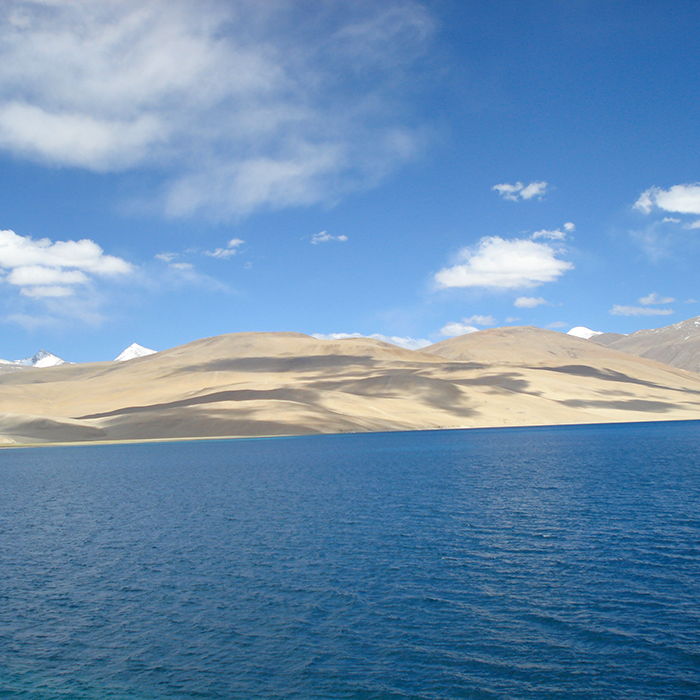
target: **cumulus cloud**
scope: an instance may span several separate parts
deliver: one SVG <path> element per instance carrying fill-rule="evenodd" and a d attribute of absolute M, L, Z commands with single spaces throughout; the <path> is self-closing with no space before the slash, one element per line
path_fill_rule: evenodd
<path fill-rule="evenodd" d="M 650 308 L 649 306 L 637 307 L 630 306 L 614 305 L 612 309 L 608 310 L 611 315 L 632 316 L 652 316 L 657 315 L 661 316 L 670 315 L 675 312 L 671 309 L 666 309 Z"/>
<path fill-rule="evenodd" d="M 542 238 L 552 240 L 558 240 L 562 241 L 566 239 L 568 234 L 575 232 L 575 225 L 570 222 L 563 224 L 563 232 L 561 229 L 547 230 L 545 229 L 537 231 L 531 235 L 531 239 L 536 240 Z"/>
<path fill-rule="evenodd" d="M 428 339 L 415 339 L 410 337 L 392 336 L 388 336 L 381 334 L 364 335 L 359 333 L 343 333 L 321 334 L 316 333 L 311 336 L 320 340 L 333 340 L 353 338 L 370 338 L 380 340 L 384 342 L 392 344 L 412 350 L 420 349 L 432 344 Z"/>
<path fill-rule="evenodd" d="M 311 244 L 318 245 L 316 244 L 334 241 L 345 242 L 349 239 L 344 235 L 334 236 L 324 231 L 321 232 L 313 235 L 311 240 Z"/>
<path fill-rule="evenodd" d="M 435 27 L 429 14 L 417 0 L 399 0 L 387 3 L 357 3 L 353 0 L 301 5 L 279 1 L 229 0 L 224 3 L 213 0 L 86 0 L 59 2 L 52 0 L 7 0 L 0 12 L 0 147 L 17 156 L 53 166 L 82 168 L 97 172 L 113 172 L 138 167 L 156 167 L 168 179 L 160 204 L 169 216 L 186 216 L 204 212 L 214 218 L 242 215 L 261 207 L 285 207 L 333 200 L 349 190 L 371 186 L 391 170 L 416 155 L 424 139 L 423 129 L 408 118 L 406 70 L 427 51 Z"/>
<path fill-rule="evenodd" d="M 505 183 L 493 186 L 492 190 L 497 191 L 504 199 L 512 201 L 527 200 L 536 197 L 540 199 L 543 197 L 547 190 L 548 183 L 543 181 L 536 181 L 525 185 L 518 181 L 514 185 Z"/>
<path fill-rule="evenodd" d="M 573 264 L 556 257 L 558 251 L 546 244 L 524 239 L 505 240 L 497 236 L 483 237 L 475 248 L 465 248 L 460 251 L 457 264 L 439 271 L 434 277 L 439 288 L 468 287 L 478 287 L 508 289 L 529 288 L 553 281 L 572 268 Z"/>
<path fill-rule="evenodd" d="M 647 305 L 666 304 L 671 303 L 675 301 L 675 299 L 671 297 L 663 297 L 659 296 L 656 292 L 653 292 L 648 295 L 639 299 L 639 303 L 643 305 Z"/>
<path fill-rule="evenodd" d="M 240 239 L 234 238 L 228 242 L 225 248 L 217 248 L 213 251 L 204 251 L 204 255 L 211 257 L 220 258 L 224 259 L 233 256 L 238 252 L 238 248 L 245 242 Z"/>
<path fill-rule="evenodd" d="M 513 304 L 517 308 L 534 308 L 540 305 L 543 305 L 548 303 L 544 298 L 540 297 L 518 297 Z"/>
<path fill-rule="evenodd" d="M 655 207 L 667 212 L 682 214 L 700 214 L 700 183 L 674 185 L 666 191 L 655 186 L 642 193 L 633 207 L 648 216 Z"/>
<path fill-rule="evenodd" d="M 450 322 L 440 329 L 441 334 L 449 337 L 453 337 L 474 332 L 479 330 L 478 326 L 495 326 L 497 322 L 495 318 L 489 315 L 474 315 L 472 316 L 463 318 L 461 322 Z"/>
<path fill-rule="evenodd" d="M 441 334 L 448 337 L 455 337 L 479 331 L 479 328 L 468 324 L 456 322 L 450 322 L 440 329 Z"/>
<path fill-rule="evenodd" d="M 77 286 L 85 286 L 97 278 L 114 277 L 127 274 L 134 270 L 133 266 L 123 259 L 105 254 L 101 247 L 91 240 L 87 239 L 76 241 L 52 241 L 47 238 L 35 240 L 28 236 L 21 236 L 10 230 L 0 231 L 0 268 L 5 274 L 4 281 L 19 288 L 22 295 L 34 298 L 64 297 L 74 295 Z"/>

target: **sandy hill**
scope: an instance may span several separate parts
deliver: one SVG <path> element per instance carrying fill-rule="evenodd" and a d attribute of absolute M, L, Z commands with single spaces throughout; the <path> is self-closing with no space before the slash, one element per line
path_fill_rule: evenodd
<path fill-rule="evenodd" d="M 656 360 L 680 368 L 700 373 L 700 317 L 695 317 L 672 325 L 656 329 L 642 330 L 628 335 L 614 334 L 605 334 L 591 338 L 593 342 L 636 355 Z"/>
<path fill-rule="evenodd" d="M 488 330 L 440 342 L 421 351 L 411 351 L 371 339 L 318 340 L 298 333 L 240 333 L 205 339 L 127 362 L 92 363 L 15 371 L 0 366 L 0 439 L 7 443 L 221 436 L 241 436 L 651 420 L 700 418 L 700 376 L 559 333 L 526 327 Z"/>

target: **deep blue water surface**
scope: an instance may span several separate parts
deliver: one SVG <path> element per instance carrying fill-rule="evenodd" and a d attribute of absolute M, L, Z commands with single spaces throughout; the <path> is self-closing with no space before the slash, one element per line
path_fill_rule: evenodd
<path fill-rule="evenodd" d="M 428 432 L 254 440 L 0 450 L 0 698 L 52 699 L 380 699 L 419 698 L 617 699 L 700 698 L 700 422 L 658 424 Z"/>

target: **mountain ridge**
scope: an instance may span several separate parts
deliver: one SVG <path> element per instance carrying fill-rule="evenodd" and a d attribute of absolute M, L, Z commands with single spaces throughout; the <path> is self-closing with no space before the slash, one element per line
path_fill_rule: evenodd
<path fill-rule="evenodd" d="M 0 442 L 22 444 L 53 442 L 256 436 L 634 421 L 700 419 L 700 375 L 641 358 L 561 333 L 530 327 L 510 327 L 482 331 L 440 342 L 421 350 L 409 350 L 374 339 L 321 340 L 299 333 L 239 333 L 207 338 L 125 362 L 85 363 L 11 372 L 0 368 Z"/>
<path fill-rule="evenodd" d="M 627 335 L 613 334 L 605 334 L 593 337 L 590 340 L 601 345 L 642 357 L 655 360 L 676 367 L 695 372 L 700 372 L 700 315 L 662 328 L 640 330 Z"/>

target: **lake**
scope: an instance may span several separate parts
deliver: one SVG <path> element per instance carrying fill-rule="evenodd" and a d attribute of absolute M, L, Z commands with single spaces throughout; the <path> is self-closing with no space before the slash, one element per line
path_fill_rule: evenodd
<path fill-rule="evenodd" d="M 306 699 L 659 699 L 700 697 L 700 421 L 644 424 L 419 432 L 1 450 L 0 460 L 0 698 L 49 700 Z"/>

